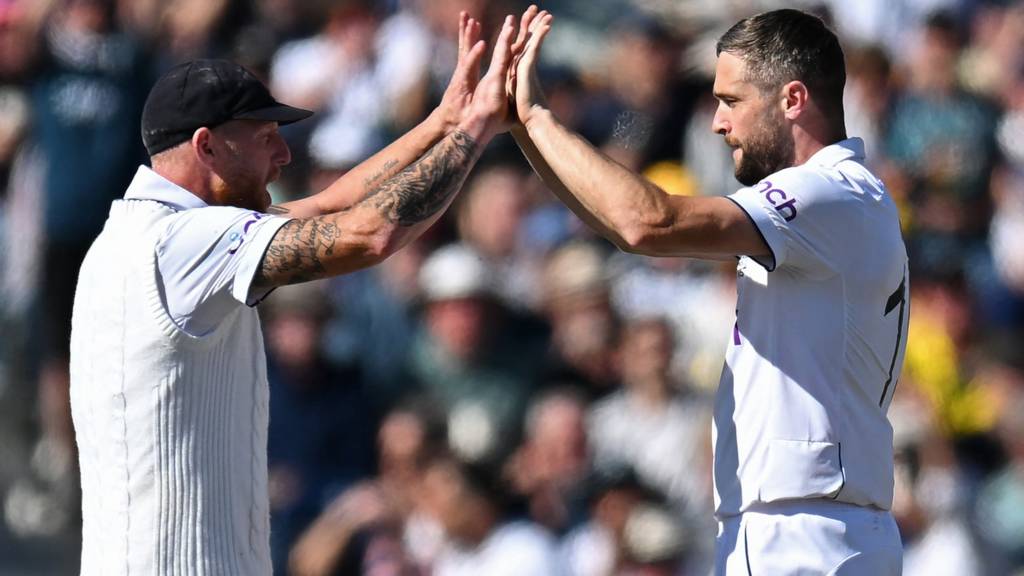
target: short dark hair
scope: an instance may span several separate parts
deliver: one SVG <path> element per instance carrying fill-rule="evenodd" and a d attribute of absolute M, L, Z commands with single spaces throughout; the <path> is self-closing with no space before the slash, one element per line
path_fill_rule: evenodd
<path fill-rule="evenodd" d="M 727 52 L 743 60 L 747 68 L 748 79 L 763 92 L 775 90 L 793 80 L 803 82 L 809 89 L 815 100 L 828 115 L 838 115 L 837 120 L 842 121 L 842 101 L 846 75 L 843 51 L 835 34 L 816 16 L 795 9 L 781 9 L 762 13 L 742 20 L 729 29 L 718 41 L 715 53 Z"/>

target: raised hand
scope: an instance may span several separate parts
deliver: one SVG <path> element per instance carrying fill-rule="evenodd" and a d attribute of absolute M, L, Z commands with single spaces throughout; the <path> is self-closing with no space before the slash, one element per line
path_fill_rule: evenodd
<path fill-rule="evenodd" d="M 524 125 L 528 124 L 535 107 L 544 107 L 546 104 L 536 69 L 539 52 L 544 39 L 550 31 L 553 16 L 546 11 L 536 12 L 536 6 L 531 6 L 522 16 L 523 25 L 514 47 L 518 48 L 515 60 L 506 82 L 506 88 L 514 103 L 514 114 L 518 121 Z"/>
<path fill-rule="evenodd" d="M 485 44 L 480 38 L 481 25 L 479 21 L 469 16 L 464 10 L 459 16 L 458 58 L 455 70 L 436 111 L 440 116 L 445 134 L 452 132 L 462 121 L 468 118 L 469 106 L 480 76 L 480 62 L 485 49 Z"/>
<path fill-rule="evenodd" d="M 509 129 L 510 123 L 508 116 L 509 106 L 506 90 L 507 75 L 512 63 L 512 47 L 515 30 L 515 19 L 510 15 L 505 18 L 495 45 L 490 65 L 486 74 L 480 80 L 473 94 L 470 106 L 470 116 L 472 120 L 484 123 L 485 130 L 492 135 Z"/>

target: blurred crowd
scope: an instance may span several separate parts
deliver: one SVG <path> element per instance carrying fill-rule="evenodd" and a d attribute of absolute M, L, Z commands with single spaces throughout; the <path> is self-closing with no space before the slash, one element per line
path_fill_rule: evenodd
<path fill-rule="evenodd" d="M 378 267 L 334 279 L 277 290 L 261 307 L 271 384 L 269 454 L 274 572 L 301 575 L 705 575 L 709 571 L 716 526 L 711 515 L 711 408 L 735 307 L 734 265 L 625 255 L 592 234 L 545 190 L 508 137 L 491 144 L 454 206 L 424 238 Z M 895 503 L 908 576 L 1024 574 L 1024 249 L 1024 0 L 877 0 L 848 1 L 545 0 L 557 19 L 543 55 L 543 84 L 555 114 L 611 156 L 676 195 L 725 195 L 738 189 L 728 149 L 711 130 L 714 42 L 734 21 L 761 10 L 789 6 L 816 12 L 837 30 L 847 55 L 847 132 L 865 139 L 869 162 L 898 202 L 911 260 L 911 319 L 907 358 L 892 408 L 897 472 Z M 495 31 L 502 16 L 526 7 L 516 0 L 0 0 L 0 574 L 76 573 L 80 519 L 75 446 L 68 405 L 68 324 L 79 262 L 139 164 L 146 162 L 139 131 L 140 111 L 150 85 L 170 65 L 200 56 L 236 59 L 264 79 L 281 101 L 319 111 L 313 119 L 282 129 L 294 157 L 271 192 L 278 203 L 315 192 L 428 115 L 454 68 L 458 12 L 465 9 Z"/>

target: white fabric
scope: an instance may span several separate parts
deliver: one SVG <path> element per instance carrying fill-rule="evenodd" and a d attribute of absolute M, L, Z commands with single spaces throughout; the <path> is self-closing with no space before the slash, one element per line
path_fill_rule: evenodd
<path fill-rule="evenodd" d="M 747 256 L 739 259 L 737 285 L 737 322 L 732 335 L 716 401 L 714 424 L 716 515 L 720 518 L 736 515 L 753 504 L 792 499 L 824 498 L 887 510 L 891 507 L 893 487 L 892 429 L 885 415 L 900 374 L 906 341 L 907 259 L 895 206 L 881 182 L 865 168 L 862 141 L 850 139 L 822 149 L 802 165 L 782 170 L 730 196 L 750 217 L 775 255 L 762 265 Z"/>
<path fill-rule="evenodd" d="M 76 292 L 71 335 L 71 405 L 79 451 L 83 496 L 83 540 L 81 572 L 84 576 L 128 574 L 270 574 L 267 460 L 268 391 L 263 343 L 257 311 L 238 302 L 221 310 L 215 330 L 199 338 L 181 330 L 169 313 L 165 299 L 178 292 L 167 291 L 158 262 L 158 245 L 175 254 L 173 230 L 187 222 L 209 224 L 219 219 L 193 213 L 211 211 L 233 222 L 232 212 L 203 206 L 165 186 L 148 189 L 158 201 L 138 199 L 140 190 L 133 189 L 132 199 L 114 202 L 105 227 L 83 262 Z M 219 290 L 245 296 L 250 272 L 240 265 Z M 199 243 L 210 257 L 218 257 L 217 244 Z M 202 261 L 196 261 L 196 269 L 206 273 Z M 153 176 L 142 170 L 143 180 Z"/>
<path fill-rule="evenodd" d="M 541 528 L 533 524 L 525 522 L 513 522 L 496 528 L 479 546 L 472 549 L 460 549 L 454 546 L 448 546 L 438 559 L 433 572 L 434 576 L 557 576 L 563 572 L 559 562 L 558 551 L 553 537 Z"/>
<path fill-rule="evenodd" d="M 159 269 L 168 310 L 176 325 L 194 336 L 202 336 L 212 331 L 241 303 L 255 305 L 268 292 L 250 293 L 250 285 L 268 247 L 276 233 L 289 219 L 240 208 L 225 206 L 210 207 L 199 198 L 142 166 L 125 195 L 125 200 L 155 200 L 179 212 L 159 238 L 156 247 Z"/>
<path fill-rule="evenodd" d="M 760 575 L 785 576 L 821 575 L 838 576 L 900 576 L 902 567 L 902 544 L 896 522 L 889 512 L 834 502 L 820 501 L 765 505 L 763 509 L 749 510 L 740 516 L 727 518 L 719 524 L 715 575 L 720 576 L 741 576 Z"/>

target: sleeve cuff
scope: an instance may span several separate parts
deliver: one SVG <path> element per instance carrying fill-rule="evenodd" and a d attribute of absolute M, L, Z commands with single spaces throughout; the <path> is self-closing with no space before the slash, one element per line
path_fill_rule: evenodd
<path fill-rule="evenodd" d="M 278 230 L 292 219 L 272 216 L 268 216 L 268 221 L 262 224 L 248 243 L 244 259 L 240 262 L 235 274 L 232 290 L 232 294 L 235 299 L 249 306 L 253 306 L 257 304 L 271 292 L 274 288 L 269 288 L 265 290 L 252 291 L 251 286 L 257 270 L 262 263 L 264 255 Z"/>
<path fill-rule="evenodd" d="M 742 209 L 754 225 L 769 249 L 771 256 L 769 262 L 762 258 L 751 257 L 770 272 L 774 270 L 786 260 L 786 246 L 784 237 L 773 218 L 778 216 L 774 211 L 766 207 L 755 194 L 750 193 L 744 194 L 751 189 L 745 189 L 726 197 Z"/>

